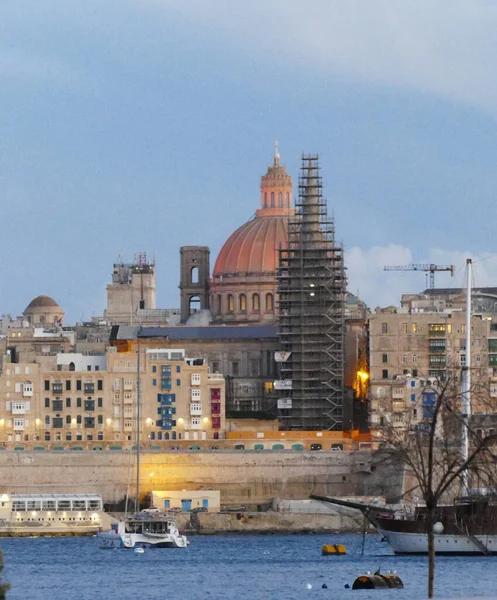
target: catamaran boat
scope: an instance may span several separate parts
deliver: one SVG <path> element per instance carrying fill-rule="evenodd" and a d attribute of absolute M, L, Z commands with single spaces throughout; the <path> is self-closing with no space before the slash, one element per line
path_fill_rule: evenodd
<path fill-rule="evenodd" d="M 438 506 L 435 513 L 433 526 L 435 551 L 437 554 L 460 555 L 497 555 L 497 496 L 485 490 L 469 490 L 469 474 L 466 470 L 462 475 L 462 484 L 461 497 L 455 500 L 452 505 Z M 351 502 L 341 499 L 310 495 L 311 499 L 361 511 L 390 545 L 396 554 L 428 554 L 427 515 L 427 506 L 417 506 L 410 512 L 393 511 L 388 508 Z M 471 413 L 470 393 L 471 361 L 471 260 L 467 259 L 466 331 L 466 360 L 467 368 L 463 369 L 462 388 L 462 418 L 464 422 L 462 429 L 461 451 L 462 461 L 467 460 L 469 444 L 467 422 Z"/>
<path fill-rule="evenodd" d="M 186 548 L 189 543 L 186 536 L 180 533 L 176 525 L 174 518 L 166 514 L 162 515 L 146 513 L 142 512 L 119 521 L 113 522 L 109 531 L 101 532 L 97 534 L 102 548 L 133 548 L 146 546 L 160 548 Z"/>

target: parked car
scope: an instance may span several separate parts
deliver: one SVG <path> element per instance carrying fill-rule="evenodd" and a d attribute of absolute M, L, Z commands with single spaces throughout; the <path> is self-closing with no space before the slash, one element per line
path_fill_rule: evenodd
<path fill-rule="evenodd" d="M 144 509 L 140 512 L 152 514 L 160 513 L 163 511 L 157 507 L 153 507 L 153 506 L 146 509 Z"/>
<path fill-rule="evenodd" d="M 322 450 L 322 444 L 316 443 L 312 444 L 311 443 L 310 450 L 313 451 L 318 451 Z"/>
<path fill-rule="evenodd" d="M 174 445 L 170 448 L 173 450 L 180 450 L 180 446 L 176 445 Z"/>

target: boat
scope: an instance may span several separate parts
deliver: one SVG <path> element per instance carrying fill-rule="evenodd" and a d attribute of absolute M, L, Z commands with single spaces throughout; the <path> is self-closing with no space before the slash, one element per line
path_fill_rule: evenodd
<path fill-rule="evenodd" d="M 140 344 L 138 339 L 137 380 L 137 417 L 136 421 L 137 427 L 136 460 L 137 465 L 136 472 L 136 498 L 134 514 L 130 515 L 125 514 L 124 519 L 112 523 L 110 529 L 106 531 L 101 531 L 97 534 L 101 548 L 107 549 L 112 548 L 133 548 L 137 551 L 145 546 L 159 548 L 186 548 L 189 544 L 187 537 L 180 532 L 176 525 L 174 513 L 158 511 L 154 509 L 140 511 L 139 503 L 140 493 L 140 399 Z M 128 503 L 128 493 L 126 499 L 126 510 Z"/>
<path fill-rule="evenodd" d="M 469 490 L 469 473 L 466 469 L 462 474 L 462 485 L 461 494 L 452 505 L 438 506 L 434 514 L 433 527 L 435 553 L 442 555 L 474 555 L 485 556 L 497 554 L 497 496 L 487 490 Z M 427 506 L 417 506 L 409 511 L 404 510 L 396 511 L 388 507 L 351 502 L 342 499 L 325 497 L 312 494 L 310 498 L 321 502 L 361 511 L 365 517 L 388 543 L 397 555 L 428 555 Z M 469 440 L 467 421 L 471 413 L 470 392 L 471 375 L 470 371 L 471 333 L 471 260 L 467 259 L 466 333 L 466 365 L 463 369 L 461 418 L 463 422 L 461 440 L 461 452 L 462 460 L 468 460 Z"/>

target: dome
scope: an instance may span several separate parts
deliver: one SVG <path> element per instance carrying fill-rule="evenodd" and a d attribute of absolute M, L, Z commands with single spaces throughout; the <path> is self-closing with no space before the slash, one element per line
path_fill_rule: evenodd
<path fill-rule="evenodd" d="M 31 301 L 25 310 L 36 308 L 40 308 L 55 307 L 60 308 L 56 301 L 50 297 L 45 295 L 40 295 Z"/>
<path fill-rule="evenodd" d="M 230 236 L 223 246 L 216 260 L 213 272 L 213 277 L 238 274 L 273 273 L 278 269 L 278 248 L 287 246 L 288 216 L 288 211 L 281 211 L 280 214 L 257 216 L 240 227 Z"/>

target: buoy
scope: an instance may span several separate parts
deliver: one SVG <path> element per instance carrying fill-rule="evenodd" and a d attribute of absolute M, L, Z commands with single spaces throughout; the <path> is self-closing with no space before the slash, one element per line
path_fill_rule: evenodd
<path fill-rule="evenodd" d="M 310 590 L 312 589 L 312 584 L 308 583 L 307 582 L 306 587 L 309 591 Z"/>
<path fill-rule="evenodd" d="M 388 571 L 387 574 L 376 573 L 372 575 L 368 572 L 368 573 L 357 578 L 353 584 L 352 589 L 372 589 L 395 588 L 400 589 L 404 587 L 402 580 L 394 573 Z"/>
<path fill-rule="evenodd" d="M 322 548 L 322 555 L 346 555 L 346 548 L 344 545 L 334 544 L 332 545 L 324 545 Z"/>

